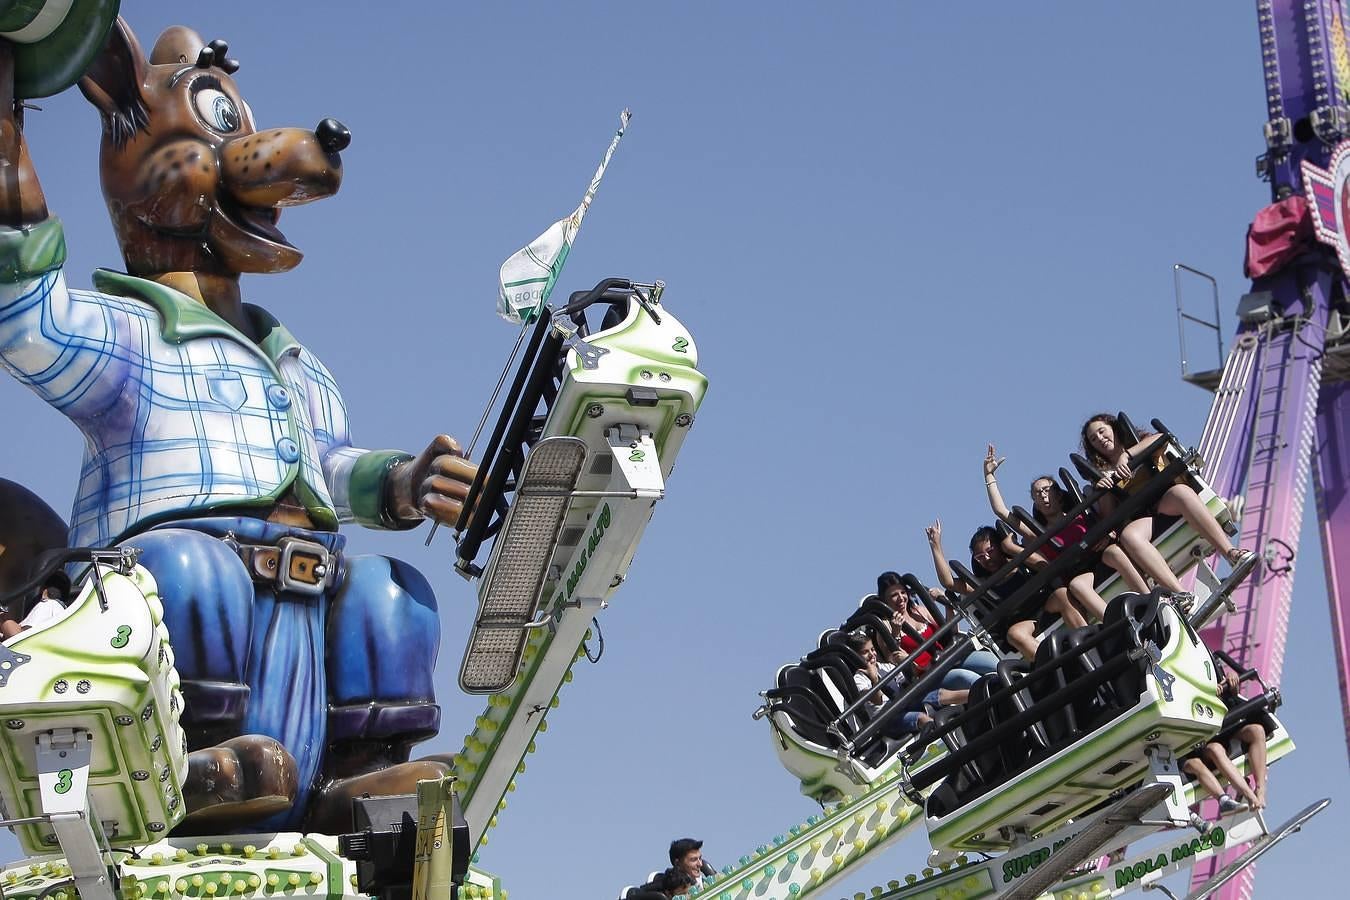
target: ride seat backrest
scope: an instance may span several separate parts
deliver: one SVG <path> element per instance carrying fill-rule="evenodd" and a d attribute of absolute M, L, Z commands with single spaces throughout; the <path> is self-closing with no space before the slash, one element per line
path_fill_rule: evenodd
<path fill-rule="evenodd" d="M 875 595 L 869 595 L 861 599 L 858 610 L 859 612 L 866 611 L 871 613 L 879 618 L 883 621 L 889 621 L 892 611 L 890 607 L 882 600 Z"/>
<path fill-rule="evenodd" d="M 869 611 L 859 610 L 849 617 L 843 625 L 841 630 L 849 633 L 862 629 L 872 638 L 880 659 L 885 660 L 898 648 L 886 619 L 885 621 Z"/>
<path fill-rule="evenodd" d="M 838 628 L 831 628 L 822 632 L 818 639 L 818 649 L 824 649 L 841 646 L 846 646 L 847 642 L 846 633 Z"/>
<path fill-rule="evenodd" d="M 957 809 L 962 803 L 961 797 L 969 790 L 974 772 L 969 766 L 963 765 L 951 774 L 930 793 L 925 804 L 926 816 L 940 818 Z M 942 735 L 942 740 L 949 752 L 956 752 L 965 746 L 965 737 L 959 728 Z M 962 713 L 961 707 L 942 707 L 934 716 L 935 725 L 942 727 Z"/>
<path fill-rule="evenodd" d="M 1004 753 L 1005 767 L 1010 771 L 1020 771 L 1026 764 L 1044 753 L 1050 745 L 1042 723 L 1034 723 L 1001 744 Z M 1035 703 L 1028 686 L 1023 685 L 1004 700 L 996 704 L 992 712 L 995 723 L 1000 725 L 1028 709 Z M 1031 670 L 1031 663 L 1020 659 L 1006 659 L 1000 661 L 995 672 L 998 690 L 1017 686 Z"/>
<path fill-rule="evenodd" d="M 1130 653 L 1136 646 L 1127 628 L 1118 627 L 1123 620 L 1132 617 L 1140 626 L 1140 641 L 1152 641 L 1161 649 L 1167 642 L 1166 630 L 1159 616 L 1158 597 L 1154 594 L 1124 593 L 1116 597 L 1108 604 L 1103 620 L 1103 627 L 1112 632 L 1101 644 L 1100 651 L 1104 658 L 1114 658 Z M 1145 683 L 1143 666 L 1130 666 L 1109 682 L 1117 704 L 1123 707 L 1134 706 L 1143 690 Z"/>
<path fill-rule="evenodd" d="M 1043 525 L 1037 520 L 1033 514 L 1020 505 L 1014 505 L 1010 511 L 1012 515 L 1017 521 L 1035 534 L 1039 535 L 1045 530 Z"/>
<path fill-rule="evenodd" d="M 1138 443 L 1140 439 L 1138 430 L 1133 425 L 1131 421 L 1125 413 L 1122 411 L 1117 413 L 1115 428 L 1117 435 L 1126 449 L 1131 447 Z"/>
<path fill-rule="evenodd" d="M 1133 703 L 1121 703 L 1112 684 L 1108 681 L 1098 685 L 1095 691 L 1079 695 L 1073 701 L 1077 720 L 1090 730 Z M 1066 667 L 1072 670 L 1075 680 L 1102 668 L 1103 658 L 1098 649 L 1099 645 L 1093 647 L 1071 661 Z M 1100 626 L 1092 624 L 1066 632 L 1065 649 L 1075 649 L 1096 636 L 1100 630 Z"/>
<path fill-rule="evenodd" d="M 1002 749 L 996 744 L 975 755 L 969 764 L 973 775 L 966 797 L 974 796 L 1004 781 L 1010 773 L 1004 766 Z M 990 695 L 998 690 L 1000 685 L 996 673 L 983 676 L 971 686 L 966 711 L 989 700 Z M 991 707 L 984 713 L 960 726 L 965 742 L 971 742 L 987 733 L 994 725 Z"/>
<path fill-rule="evenodd" d="M 828 697 L 836 719 L 860 698 L 852 676 L 854 670 L 850 668 L 838 656 L 826 655 L 806 664 L 820 682 L 822 695 Z M 840 730 L 846 736 L 852 736 L 865 721 L 865 717 L 854 714 L 840 721 Z"/>
<path fill-rule="evenodd" d="M 1070 454 L 1070 460 L 1080 477 L 1090 484 L 1094 485 L 1106 475 L 1084 456 L 1076 452 Z"/>
<path fill-rule="evenodd" d="M 802 738 L 822 746 L 831 746 L 834 742 L 825 727 L 832 718 L 829 714 L 832 704 L 818 682 L 807 668 L 799 664 L 791 664 L 780 669 L 777 680 L 779 687 L 793 689 L 792 693 L 771 699 L 771 708 L 784 710 L 791 719 L 794 731 Z M 798 693 L 798 688 L 816 699 L 815 703 Z"/>
<path fill-rule="evenodd" d="M 1057 696 L 1064 697 L 1064 693 L 1073 679 L 1073 671 L 1066 671 L 1057 658 L 1069 649 L 1068 634 L 1063 631 L 1055 631 L 1045 636 L 1037 651 L 1033 668 L 1039 672 L 1052 668 L 1053 674 L 1039 678 L 1031 686 L 1031 693 L 1035 701 L 1040 702 Z M 1065 698 L 1065 702 L 1052 706 L 1040 720 L 1051 750 L 1056 750 L 1077 739 L 1082 732 L 1074 704 Z"/>
<path fill-rule="evenodd" d="M 967 761 L 957 771 L 947 778 L 946 783 L 951 784 L 960 792 L 964 793 L 971 785 L 979 780 L 980 773 L 977 767 Z M 945 731 L 942 737 L 943 742 L 949 752 L 954 753 L 965 747 L 967 742 L 964 730 L 960 727 Z M 942 727 L 963 713 L 964 707 L 941 707 L 933 717 L 936 726 Z"/>
<path fill-rule="evenodd" d="M 991 592 L 985 592 L 976 602 L 971 605 L 970 613 L 977 621 L 983 624 L 998 605 L 998 601 Z M 957 560 L 949 560 L 949 566 L 958 578 L 977 589 L 984 585 L 985 580 L 975 576 L 966 565 Z"/>
<path fill-rule="evenodd" d="M 1085 496 L 1083 487 L 1067 468 L 1061 467 L 1058 471 L 1060 482 L 1065 495 L 1065 509 L 1078 506 L 1083 503 Z"/>

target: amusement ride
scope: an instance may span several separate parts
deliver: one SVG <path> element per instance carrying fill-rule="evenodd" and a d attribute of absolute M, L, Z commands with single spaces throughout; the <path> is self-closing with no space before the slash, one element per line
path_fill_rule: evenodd
<path fill-rule="evenodd" d="M 196 153 L 216 153 L 220 219 L 280 247 L 270 210 L 331 194 L 346 129 L 331 119 L 301 136 L 257 131 L 236 93 L 227 45 L 170 29 L 146 56 L 109 1 L 79 9 L 52 0 L 0 3 L 13 96 L 23 102 L 79 86 L 104 117 L 104 186 L 113 211 L 141 210 L 118 227 L 130 274 L 100 273 L 93 293 L 64 288 L 62 237 L 22 174 L 7 190 L 0 256 L 0 343 L 6 369 L 85 429 L 91 447 L 69 546 L 48 549 L 5 591 L 14 631 L 0 646 L 0 813 L 27 857 L 0 870 L 0 893 L 12 900 L 283 896 L 505 898 L 501 879 L 477 865 L 477 853 L 628 570 L 705 396 L 697 345 L 658 279 L 613 277 L 557 300 L 551 294 L 576 231 L 627 122 L 627 114 L 580 208 L 503 266 L 502 312 L 520 324 L 520 337 L 471 448 L 472 467 L 442 443 L 421 455 L 351 448 L 332 376 L 273 319 L 235 318 L 217 290 L 221 257 L 242 272 L 284 270 L 284 251 L 262 266 L 211 230 L 208 260 L 162 271 L 153 262 L 184 250 L 135 229 L 166 212 L 184 148 L 153 144 L 156 124 L 190 112 Z M 1208 801 L 1183 760 L 1215 740 L 1245 777 L 1258 765 L 1235 728 L 1264 722 L 1264 766 L 1295 753 L 1295 737 L 1278 718 L 1294 559 L 1309 478 L 1316 479 L 1345 713 L 1350 724 L 1350 599 L 1338 587 L 1350 574 L 1350 453 L 1350 343 L 1350 16 L 1341 0 L 1257 0 L 1257 15 L 1269 118 L 1258 172 L 1272 190 L 1249 235 L 1250 290 L 1237 302 L 1238 331 L 1219 370 L 1182 373 L 1216 395 L 1199 444 L 1189 449 L 1162 423 L 1112 419 L 1130 465 L 1119 472 L 1076 454 L 1055 475 L 1064 519 L 1088 523 L 1069 544 L 1055 545 L 1062 529 L 1015 508 L 1004 525 L 1027 534 L 1005 562 L 980 575 L 952 560 L 959 592 L 904 573 L 904 588 L 934 625 L 883 679 L 884 702 L 857 687 L 851 633 L 890 634 L 891 608 L 875 594 L 772 675 L 755 710 L 781 763 L 822 810 L 706 878 L 688 895 L 726 900 L 784 900 L 822 892 L 921 828 L 932 846 L 929 868 L 877 885 L 880 900 L 1099 898 L 1165 888 L 1163 878 L 1190 872 L 1190 898 L 1254 896 L 1254 861 L 1313 821 L 1330 801 L 1313 796 L 1295 817 L 1275 823 L 1251 805 Z M 269 528 L 293 494 L 322 538 L 341 520 L 398 529 L 432 518 L 455 534 L 455 570 L 474 586 L 478 603 L 459 669 L 459 689 L 487 699 L 456 754 L 410 762 L 404 740 L 439 725 L 427 702 L 383 691 L 385 671 L 359 654 L 334 665 L 345 636 L 330 633 L 317 665 L 320 726 L 299 745 L 249 733 L 257 714 L 231 719 L 231 710 L 268 694 L 264 676 L 210 676 L 213 657 L 177 624 L 215 608 L 183 601 L 203 569 L 166 563 L 165 531 L 193 532 L 175 545 L 245 562 L 260 604 L 297 596 L 344 614 L 368 565 L 290 521 L 278 534 L 235 517 L 206 524 L 183 511 L 263 504 Z M 1003 639 L 1016 612 L 1079 570 L 1086 555 L 1181 486 L 1247 554 L 1226 555 L 1185 518 L 1157 529 L 1151 544 L 1188 589 L 1133 591 L 1118 577 L 1097 585 L 1106 610 L 1093 625 L 1047 624 L 1034 658 L 1020 659 Z M 276 477 L 260 498 L 204 493 L 181 508 L 152 497 L 161 478 L 149 448 L 181 405 L 212 442 L 214 466 L 228 427 L 245 428 L 256 396 Z M 159 424 L 127 473 L 102 427 L 116 400 L 85 416 L 105 367 L 140 358 L 184 361 L 206 394 L 184 398 L 138 377 Z M 976 650 L 999 656 L 961 704 L 938 710 L 916 734 L 888 729 Z M 116 329 L 122 320 L 149 322 L 162 337 L 85 366 L 85 348 L 133 340 Z M 1004 578 L 1053 545 L 1056 553 L 1011 589 Z M 1220 330 L 1213 317 L 1178 302 L 1178 321 Z M 0 128 L 0 154 L 23 158 L 16 130 Z M 270 323 L 244 354 L 221 348 L 247 342 L 249 321 Z M 376 688 L 343 694 L 368 661 Z M 214 490 L 239 472 L 191 472 Z M 152 199 L 120 193 L 136 177 Z M 419 576 L 395 570 L 393 581 L 406 590 Z M 192 356 L 209 338 L 213 361 Z"/>

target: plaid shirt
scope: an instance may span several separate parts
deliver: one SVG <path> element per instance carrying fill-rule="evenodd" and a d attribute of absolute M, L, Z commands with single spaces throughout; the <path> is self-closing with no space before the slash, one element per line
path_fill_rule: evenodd
<path fill-rule="evenodd" d="M 61 269 L 65 256 L 59 220 L 51 219 L 32 229 L 0 229 L 0 364 L 78 426 L 86 438 L 86 451 L 69 533 L 72 546 L 105 546 L 157 522 L 198 515 L 209 509 L 267 508 L 292 489 L 319 528 L 335 529 L 340 521 L 356 521 L 372 527 L 392 527 L 382 503 L 385 478 L 396 463 L 411 457 L 398 451 L 364 451 L 351 445 L 346 407 L 331 373 L 277 321 L 256 306 L 244 307 L 262 340 L 255 344 L 194 299 L 154 282 L 100 269 L 94 275 L 97 292 L 68 290 Z"/>

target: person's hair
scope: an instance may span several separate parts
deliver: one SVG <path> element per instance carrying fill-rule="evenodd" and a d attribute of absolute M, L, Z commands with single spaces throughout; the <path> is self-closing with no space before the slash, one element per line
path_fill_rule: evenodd
<path fill-rule="evenodd" d="M 887 571 L 880 574 L 877 578 L 877 583 L 876 596 L 880 599 L 884 599 L 884 595 L 893 587 L 898 586 L 905 587 L 901 576 L 897 573 L 893 571 Z"/>
<path fill-rule="evenodd" d="M 976 529 L 969 542 L 968 547 L 971 553 L 971 568 L 985 574 L 994 574 L 990 571 L 976 561 L 974 554 L 977 544 L 986 541 L 994 548 L 1001 548 L 1001 541 L 997 531 L 993 526 L 985 525 Z"/>
<path fill-rule="evenodd" d="M 869 642 L 873 643 L 875 649 L 876 643 L 869 631 L 859 630 L 846 634 L 845 639 L 848 646 L 851 650 L 861 656 L 862 650 L 865 644 Z"/>
<path fill-rule="evenodd" d="M 1100 468 L 1107 466 L 1111 463 L 1090 445 L 1088 439 L 1089 428 L 1096 422 L 1105 422 L 1110 428 L 1117 442 L 1120 441 L 1119 430 L 1117 426 L 1117 416 L 1107 413 L 1099 413 L 1092 416 L 1084 422 L 1080 433 L 1082 449 L 1088 460 Z"/>
<path fill-rule="evenodd" d="M 700 850 L 704 842 L 690 838 L 681 838 L 671 842 L 669 849 L 669 859 L 672 866 L 677 866 L 686 854 L 694 850 Z"/>
<path fill-rule="evenodd" d="M 684 893 L 683 889 L 691 886 L 696 883 L 695 878 L 686 871 L 674 865 L 659 876 L 664 891 L 672 893 Z"/>
<path fill-rule="evenodd" d="M 1048 521 L 1035 504 L 1034 486 L 1038 481 L 1046 480 L 1050 482 L 1052 487 L 1051 496 L 1059 501 L 1061 513 L 1067 512 L 1064 491 L 1055 478 L 1049 475 L 1041 475 L 1033 478 L 1028 487 L 1033 490 L 1032 516 L 1041 525 L 1047 525 Z"/>

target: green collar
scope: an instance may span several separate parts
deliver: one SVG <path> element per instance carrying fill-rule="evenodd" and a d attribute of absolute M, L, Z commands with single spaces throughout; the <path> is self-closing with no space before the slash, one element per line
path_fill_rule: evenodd
<path fill-rule="evenodd" d="M 176 290 L 149 280 L 101 268 L 94 271 L 93 280 L 95 287 L 105 293 L 139 299 L 154 308 L 161 318 L 161 334 L 166 341 L 176 344 L 204 336 L 217 336 L 227 338 L 265 356 L 269 362 L 276 363 L 285 355 L 299 352 L 301 345 L 288 330 L 262 308 L 244 303 L 244 310 L 263 337 L 259 343 L 255 343 L 214 313 L 204 304 Z"/>

